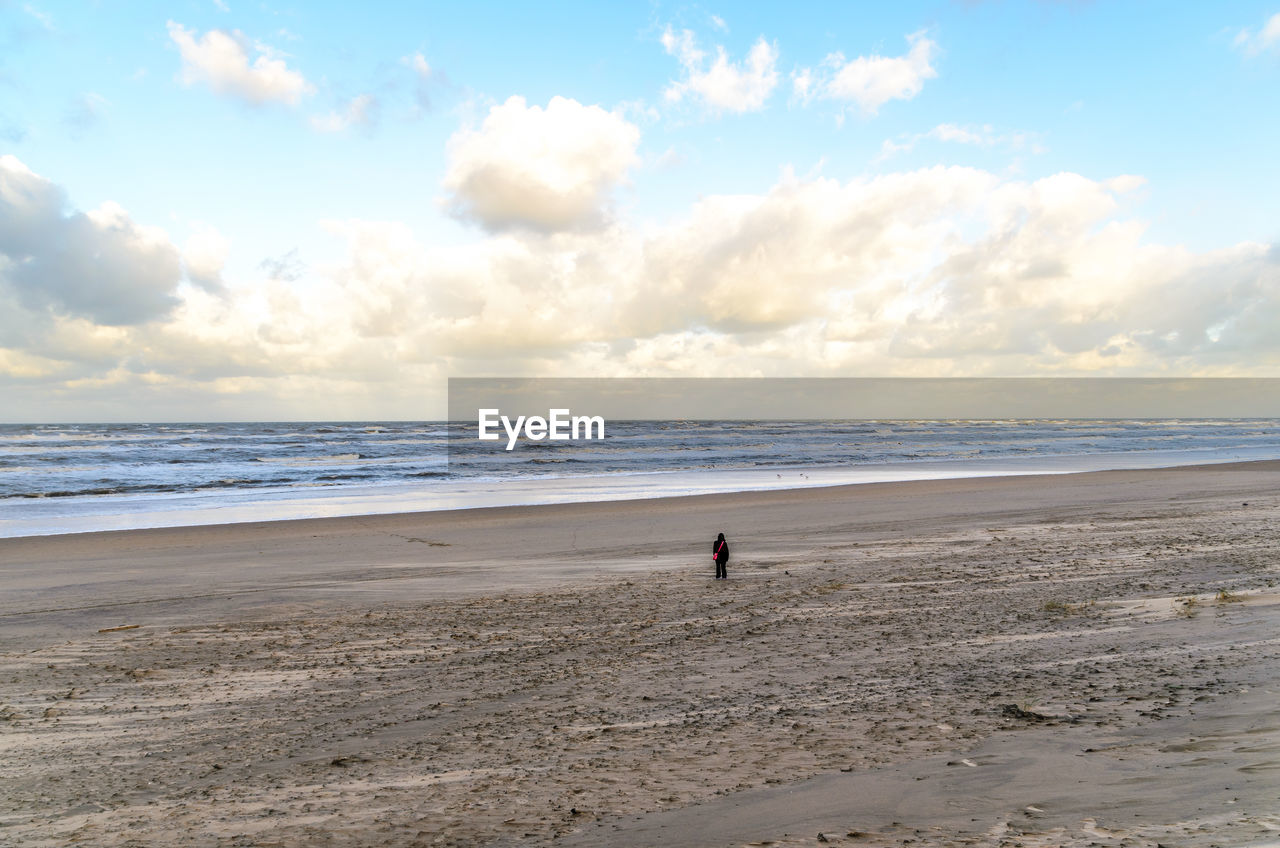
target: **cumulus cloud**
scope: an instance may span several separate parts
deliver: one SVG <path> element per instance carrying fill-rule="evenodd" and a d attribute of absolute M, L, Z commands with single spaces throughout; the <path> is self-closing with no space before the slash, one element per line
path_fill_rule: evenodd
<path fill-rule="evenodd" d="M 886 375 L 1266 375 L 1280 365 L 1280 246 L 1246 243 L 1206 253 L 1149 242 L 1142 223 L 1126 216 L 1126 195 L 1143 185 L 1134 175 L 1099 180 L 1068 172 L 1025 181 L 975 168 L 939 167 L 845 180 L 784 175 L 765 193 L 705 196 L 679 217 L 641 229 L 623 220 L 602 228 L 572 227 L 531 236 L 518 230 L 483 233 L 471 243 L 438 246 L 425 243 L 404 223 L 348 220 L 322 224 L 344 251 L 330 264 L 303 261 L 295 250 L 263 263 L 254 279 L 232 281 L 221 296 L 196 286 L 145 286 L 146 275 L 105 273 L 114 302 L 143 303 L 158 320 L 129 324 L 46 272 L 37 284 L 13 276 L 21 265 L 44 263 L 52 242 L 66 243 L 73 218 L 57 188 L 6 158 L 0 195 L 0 380 L 75 387 L 81 392 L 162 391 L 162 397 L 223 398 L 243 415 L 331 416 L 335 403 L 373 415 L 407 415 L 440 387 L 445 373 L 738 376 L 870 373 Z M 190 277 L 211 273 L 225 249 L 214 232 L 198 229 L 181 253 Z M 113 225 L 111 238 L 135 245 L 127 218 L 109 209 L 81 226 Z M 177 306 L 147 299 L 176 297 Z"/>
<path fill-rule="evenodd" d="M 1245 27 L 1240 31 L 1234 40 L 1235 47 L 1243 51 L 1246 55 L 1255 56 L 1263 53 L 1270 52 L 1280 55 L 1280 13 L 1276 13 L 1269 18 L 1257 32 Z"/>
<path fill-rule="evenodd" d="M 844 182 L 786 176 L 767 194 L 705 197 L 684 218 L 643 234 L 623 226 L 533 240 L 501 236 L 449 251 L 425 249 L 400 225 L 347 222 L 333 229 L 346 238 L 351 252 L 340 273 L 356 334 L 395 339 L 418 357 L 441 356 L 458 368 L 562 373 L 821 374 L 856 369 L 888 374 L 1221 373 L 1223 368 L 1266 369 L 1280 362 L 1280 326 L 1280 251 L 1249 243 L 1205 255 L 1143 242 L 1143 225 L 1120 217 L 1122 196 L 1142 183 L 1129 176 L 1100 181 L 1069 173 L 1020 182 L 973 168 L 939 167 Z"/>
<path fill-rule="evenodd" d="M 654 332 L 703 327 L 727 333 L 773 331 L 827 315 L 832 302 L 856 299 L 860 307 L 879 302 L 925 271 L 936 251 L 942 224 L 971 214 L 993 182 L 991 176 L 976 170 L 940 168 L 842 184 L 832 179 L 800 180 L 788 175 L 765 196 L 714 196 L 697 203 L 688 219 L 650 239 L 646 248 L 647 275 L 659 287 L 640 290 L 626 312 L 647 321 Z M 671 325 L 674 315 L 685 316 L 686 326 Z"/>
<path fill-rule="evenodd" d="M 260 44 L 252 45 L 242 32 L 213 29 L 198 38 L 196 31 L 187 29 L 172 20 L 167 25 L 169 37 L 178 48 L 182 59 L 181 79 L 186 86 L 205 83 L 216 93 L 233 96 L 255 106 L 273 102 L 295 105 L 314 89 L 301 73 L 291 69 L 270 47 Z M 259 54 L 250 62 L 250 49 Z"/>
<path fill-rule="evenodd" d="M 377 98 L 371 94 L 365 93 L 352 98 L 340 111 L 334 110 L 323 116 L 313 116 L 310 120 L 312 128 L 318 132 L 329 133 L 341 132 L 354 126 L 369 127 L 375 123 L 379 105 Z"/>
<path fill-rule="evenodd" d="M 938 75 L 932 64 L 938 53 L 937 45 L 921 31 L 907 36 L 910 47 L 907 53 L 899 57 L 862 56 L 849 60 L 840 52 L 829 54 L 819 70 L 799 69 L 793 74 L 793 88 L 797 96 L 807 100 L 815 97 L 856 104 L 865 115 L 875 115 L 880 107 L 892 100 L 910 100 L 920 93 L 926 81 Z"/>
<path fill-rule="evenodd" d="M 714 59 L 708 66 L 707 55 L 698 45 L 694 33 L 686 29 L 676 34 L 669 26 L 663 33 L 661 41 L 667 53 L 677 58 L 684 70 L 684 78 L 671 83 L 664 92 L 669 102 L 680 102 L 691 96 L 718 112 L 742 113 L 761 110 L 777 85 L 779 76 L 776 67 L 779 53 L 776 45 L 759 38 L 751 48 L 744 62 L 732 62 L 722 46 L 716 45 Z"/>
<path fill-rule="evenodd" d="M 222 273 L 230 248 L 230 244 L 226 237 L 214 227 L 198 222 L 193 225 L 193 231 L 184 244 L 182 251 L 182 261 L 187 279 L 211 292 L 225 292 Z"/>
<path fill-rule="evenodd" d="M 136 224 L 122 208 L 109 202 L 90 212 L 69 211 L 62 191 L 50 181 L 34 173 L 14 156 L 0 156 L 0 285 L 10 291 L 27 309 L 82 317 L 110 327 L 136 324 L 164 317 L 177 303 L 174 293 L 182 275 L 179 253 L 162 231 Z"/>
<path fill-rule="evenodd" d="M 449 140 L 449 164 L 443 183 L 450 196 L 448 205 L 456 216 L 472 220 L 493 231 L 523 228 L 549 232 L 600 225 L 608 216 L 612 192 L 637 160 L 638 128 L 618 114 L 562 97 L 553 97 L 546 108 L 526 104 L 524 98 L 515 96 L 492 108 L 479 128 L 461 130 Z"/>

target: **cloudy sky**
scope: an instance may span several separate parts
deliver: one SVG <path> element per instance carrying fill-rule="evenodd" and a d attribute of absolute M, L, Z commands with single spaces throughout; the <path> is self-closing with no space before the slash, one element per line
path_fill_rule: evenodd
<path fill-rule="evenodd" d="M 1280 3 L 1106 2 L 367 4 L 218 0 L 118 4 L 0 0 L 0 416 L 9 421 L 439 418 L 448 376 L 1280 376 Z"/>

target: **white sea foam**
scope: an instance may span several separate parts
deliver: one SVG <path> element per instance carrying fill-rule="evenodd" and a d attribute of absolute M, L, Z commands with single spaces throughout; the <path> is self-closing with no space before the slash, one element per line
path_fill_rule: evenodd
<path fill-rule="evenodd" d="M 28 500 L 16 505 L 13 499 L 0 501 L 0 537 L 128 529 L 524 505 L 627 500 L 731 492 L 805 488 L 865 483 L 1039 474 L 1060 474 L 1094 470 L 1151 468 L 1280 458 L 1280 443 L 1227 449 L 1157 450 L 1047 456 L 1021 456 L 990 459 L 925 460 L 857 466 L 781 466 L 727 469 L 690 469 L 675 471 L 638 471 L 601 474 L 542 474 L 535 476 L 448 478 L 327 486 L 294 484 L 274 487 L 117 495 L 113 497 L 75 497 Z"/>

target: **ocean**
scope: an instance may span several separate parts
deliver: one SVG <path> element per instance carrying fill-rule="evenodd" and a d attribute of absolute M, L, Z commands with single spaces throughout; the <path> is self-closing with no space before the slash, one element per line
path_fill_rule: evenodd
<path fill-rule="evenodd" d="M 1280 419 L 1194 420 L 816 421 L 609 421 L 603 441 L 523 442 L 510 452 L 476 442 L 473 432 L 439 422 L 408 422 L 0 425 L 0 537 L 101 530 L 555 502 L 574 502 L 879 481 L 1151 467 L 1280 458 Z"/>

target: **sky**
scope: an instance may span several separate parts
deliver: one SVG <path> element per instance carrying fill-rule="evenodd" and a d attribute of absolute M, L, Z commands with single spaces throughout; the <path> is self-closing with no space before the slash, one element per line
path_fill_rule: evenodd
<path fill-rule="evenodd" d="M 448 377 L 1277 377 L 1280 360 L 1280 2 L 572 3 L 290 3 L 213 0 L 119 4 L 0 0 L 0 421 L 415 420 L 443 417 Z"/>

